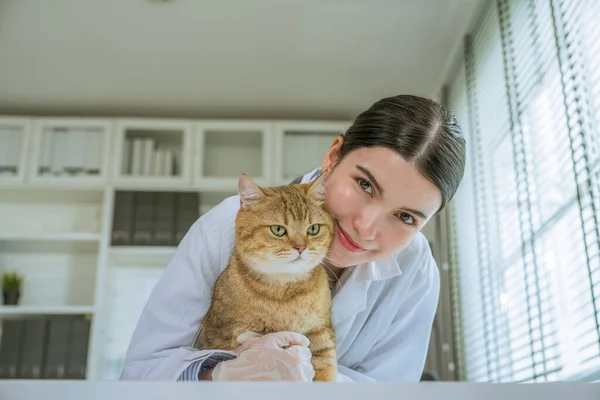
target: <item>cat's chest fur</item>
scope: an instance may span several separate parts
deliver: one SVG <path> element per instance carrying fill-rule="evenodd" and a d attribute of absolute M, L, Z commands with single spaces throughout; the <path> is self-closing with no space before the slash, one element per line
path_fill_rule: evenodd
<path fill-rule="evenodd" d="M 325 297 L 330 295 L 325 291 L 319 290 L 310 291 L 310 292 L 294 295 L 292 294 L 283 300 L 276 298 L 269 298 L 267 294 L 253 300 L 252 304 L 240 302 L 240 311 L 243 311 L 243 319 L 247 325 L 259 330 L 263 333 L 283 331 L 292 331 L 300 333 L 307 333 L 314 329 L 323 325 L 329 317 L 327 310 L 331 300 Z M 315 282 L 315 284 L 321 286 L 324 282 Z"/>
<path fill-rule="evenodd" d="M 278 283 L 252 280 L 244 269 L 234 264 L 225 271 L 222 279 L 218 282 L 215 297 L 220 305 L 219 310 L 212 310 L 213 316 L 220 313 L 227 321 L 222 320 L 223 334 L 227 335 L 229 340 L 246 331 L 251 331 L 262 334 L 284 331 L 291 331 L 305 334 L 330 324 L 331 296 L 327 276 L 324 270 L 319 267 L 315 268 L 308 278 L 298 282 Z"/>

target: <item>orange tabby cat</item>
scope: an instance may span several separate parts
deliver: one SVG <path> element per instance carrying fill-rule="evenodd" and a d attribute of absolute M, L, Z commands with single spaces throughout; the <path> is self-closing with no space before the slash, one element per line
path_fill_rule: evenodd
<path fill-rule="evenodd" d="M 235 245 L 229 264 L 216 281 L 213 291 L 211 305 L 203 320 L 194 344 L 196 348 L 233 350 L 240 345 L 236 340 L 240 334 L 250 331 L 261 335 L 281 331 L 291 331 L 303 334 L 310 340 L 311 359 L 315 373 L 314 381 L 335 381 L 337 362 L 335 336 L 331 321 L 331 295 L 326 272 L 320 264 L 326 254 L 333 236 L 333 219 L 322 207 L 324 192 L 324 176 L 319 177 L 311 183 L 268 188 L 259 187 L 245 175 L 241 175 L 238 186 L 241 206 L 236 216 Z"/>

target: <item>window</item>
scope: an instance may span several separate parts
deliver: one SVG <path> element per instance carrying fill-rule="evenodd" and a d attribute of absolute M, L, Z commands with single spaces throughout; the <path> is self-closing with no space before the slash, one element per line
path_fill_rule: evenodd
<path fill-rule="evenodd" d="M 452 268 L 455 272 L 455 318 L 460 329 L 463 375 L 468 380 L 498 382 L 513 381 L 526 382 L 571 379 L 588 371 L 600 370 L 600 188 L 598 151 L 600 111 L 600 26 L 594 22 L 600 19 L 600 3 L 593 0 L 499 0 L 488 3 L 474 31 L 465 41 L 464 63 L 450 86 L 449 106 L 457 115 L 467 136 L 469 152 L 465 179 L 450 207 L 452 222 Z"/>

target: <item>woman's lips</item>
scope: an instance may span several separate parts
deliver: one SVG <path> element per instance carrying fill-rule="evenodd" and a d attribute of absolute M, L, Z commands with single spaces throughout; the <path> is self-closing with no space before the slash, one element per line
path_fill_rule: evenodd
<path fill-rule="evenodd" d="M 340 224 L 336 224 L 336 227 L 338 232 L 338 236 L 339 240 L 344 247 L 348 250 L 352 252 L 360 252 L 365 250 L 359 246 L 353 241 L 352 240 L 339 225 Z"/>

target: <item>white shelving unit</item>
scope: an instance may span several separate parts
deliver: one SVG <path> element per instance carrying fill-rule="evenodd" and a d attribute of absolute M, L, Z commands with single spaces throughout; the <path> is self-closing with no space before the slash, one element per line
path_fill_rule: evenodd
<path fill-rule="evenodd" d="M 106 120 L 69 118 L 45 118 L 33 120 L 33 144 L 32 149 L 29 182 L 41 185 L 68 185 L 76 187 L 87 186 L 103 187 L 108 177 L 108 165 L 111 140 L 111 122 Z"/>
<path fill-rule="evenodd" d="M 5 116 L 0 118 L 0 185 L 7 186 L 24 183 L 27 172 L 27 162 L 31 157 L 30 139 L 31 137 L 31 118 Z"/>
<path fill-rule="evenodd" d="M 339 122 L 304 122 L 286 121 L 275 124 L 276 145 L 279 150 L 275 155 L 275 168 L 276 174 L 275 181 L 281 185 L 287 184 L 295 178 L 306 173 L 315 168 L 321 166 L 323 156 L 330 147 L 336 137 L 344 133 L 351 123 Z"/>
<path fill-rule="evenodd" d="M 120 187 L 152 187 L 165 188 L 189 185 L 191 181 L 191 162 L 193 143 L 193 122 L 183 120 L 128 119 L 117 119 L 116 124 L 115 152 L 119 157 L 113 160 L 114 164 L 113 176 L 115 184 Z"/>
<path fill-rule="evenodd" d="M 212 208 L 217 205 L 223 200 L 227 198 L 232 196 L 237 195 L 237 189 L 233 189 L 229 191 L 208 191 L 200 193 L 200 213 L 201 215 L 206 213 Z"/>
<path fill-rule="evenodd" d="M 0 178 L 0 271 L 17 271 L 25 276 L 24 285 L 18 307 L 0 305 L 0 319 L 45 315 L 87 315 L 91 322 L 88 349 L 87 380 L 119 379 L 126 349 L 142 309 L 151 291 L 176 251 L 176 246 L 123 246 L 111 245 L 116 191 L 189 192 L 198 193 L 200 215 L 204 214 L 224 199 L 237 193 L 237 179 L 243 171 L 263 186 L 286 184 L 299 175 L 320 166 L 322 157 L 336 136 L 345 132 L 350 122 L 242 120 L 182 120 L 139 118 L 66 118 L 0 117 L 0 132 L 11 130 L 10 141 L 4 142 L 0 134 L 0 153 L 4 148 L 3 143 L 11 143 L 11 166 Z M 134 158 L 134 142 L 137 150 Z"/>
<path fill-rule="evenodd" d="M 174 254 L 177 247 L 167 246 L 112 246 L 109 250 L 109 254 L 111 265 L 135 265 L 152 266 L 156 265 L 165 267 Z"/>
<path fill-rule="evenodd" d="M 19 316 L 30 315 L 72 315 L 83 314 L 85 315 L 94 313 L 94 307 L 90 306 L 0 306 L 0 317 L 12 316 L 15 315 Z"/>
<path fill-rule="evenodd" d="M 273 141 L 271 124 L 262 122 L 244 121 L 222 122 L 202 122 L 196 125 L 196 147 L 194 183 L 200 190 L 236 190 L 239 176 L 243 172 L 252 177 L 257 184 L 267 185 L 271 183 L 272 160 L 271 158 Z"/>
<path fill-rule="evenodd" d="M 0 218 L 4 223 L 0 225 L 0 266 L 4 269 L 17 271 L 25 277 L 20 305 L 31 307 L 59 307 L 81 306 L 92 307 L 94 303 L 95 276 L 100 248 L 101 218 L 103 191 L 52 189 L 36 189 L 28 188 L 23 190 L 15 189 L 0 190 Z"/>

